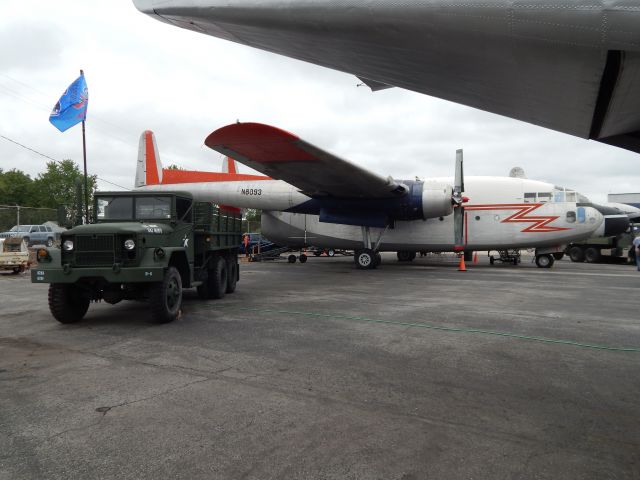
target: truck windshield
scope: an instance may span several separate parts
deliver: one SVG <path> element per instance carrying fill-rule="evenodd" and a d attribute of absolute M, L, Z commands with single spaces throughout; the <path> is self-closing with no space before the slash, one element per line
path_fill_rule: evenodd
<path fill-rule="evenodd" d="M 105 196 L 97 198 L 97 220 L 128 220 L 167 219 L 171 218 L 171 197 L 163 196 L 159 197 L 135 196 Z M 134 203 L 135 205 L 135 215 L 134 212 Z"/>
<path fill-rule="evenodd" d="M 133 197 L 119 196 L 112 197 L 97 197 L 97 219 L 102 220 L 114 220 L 133 219 Z"/>
<path fill-rule="evenodd" d="M 136 219 L 167 219 L 171 218 L 171 197 L 136 197 Z"/>

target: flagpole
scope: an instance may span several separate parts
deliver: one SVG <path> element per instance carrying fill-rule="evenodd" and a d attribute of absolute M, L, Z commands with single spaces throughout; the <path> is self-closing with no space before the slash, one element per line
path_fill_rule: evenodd
<path fill-rule="evenodd" d="M 88 185 L 87 166 L 86 143 L 85 125 L 85 121 L 83 118 L 82 125 L 82 133 L 83 149 L 84 171 L 84 180 L 85 202 L 85 223 L 89 223 L 89 198 Z M 81 68 L 80 75 L 83 75 L 83 71 Z"/>

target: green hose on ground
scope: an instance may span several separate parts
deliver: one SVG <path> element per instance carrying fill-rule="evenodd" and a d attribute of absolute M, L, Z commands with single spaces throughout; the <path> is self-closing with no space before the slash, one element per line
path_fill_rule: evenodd
<path fill-rule="evenodd" d="M 220 309 L 264 313 L 273 313 L 300 316 L 343 320 L 372 323 L 394 325 L 435 330 L 457 333 L 465 333 L 497 336 L 529 341 L 572 346 L 576 347 L 610 351 L 625 352 L 640 352 L 640 348 L 636 347 L 619 347 L 584 343 L 575 341 L 523 335 L 512 333 L 470 328 L 464 328 L 448 327 L 433 325 L 422 323 L 404 322 L 378 319 L 373 319 L 365 317 L 336 314 L 328 314 L 312 312 L 307 312 L 232 306 L 211 306 L 205 310 L 222 310 Z"/>

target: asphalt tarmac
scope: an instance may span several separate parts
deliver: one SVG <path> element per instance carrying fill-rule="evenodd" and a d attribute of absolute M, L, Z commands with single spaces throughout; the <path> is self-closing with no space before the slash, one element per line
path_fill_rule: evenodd
<path fill-rule="evenodd" d="M 489 266 L 485 258 L 461 273 L 451 261 L 429 258 L 402 265 L 386 254 L 382 267 L 373 271 L 356 270 L 350 257 L 312 258 L 306 263 L 243 263 L 237 291 L 223 300 L 204 302 L 189 292 L 181 319 L 171 324 L 153 325 L 145 303 L 93 304 L 83 323 L 60 325 L 48 313 L 46 285 L 31 285 L 29 275 L 0 275 L 0 479 L 183 479 L 640 479 L 640 274 L 634 266 L 576 264 L 563 260 L 547 271 L 530 264 Z"/>

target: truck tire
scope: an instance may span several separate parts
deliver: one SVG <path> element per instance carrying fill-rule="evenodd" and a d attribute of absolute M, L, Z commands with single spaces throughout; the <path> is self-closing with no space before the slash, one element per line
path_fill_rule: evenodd
<path fill-rule="evenodd" d="M 46 246 L 48 247 L 52 247 L 54 243 L 54 242 L 53 238 L 49 237 L 46 241 Z"/>
<path fill-rule="evenodd" d="M 574 245 L 569 249 L 568 254 L 572 262 L 583 262 L 584 260 L 584 251 L 581 246 L 576 246 Z"/>
<path fill-rule="evenodd" d="M 584 255 L 585 261 L 588 263 L 598 263 L 601 259 L 601 253 L 599 249 L 594 247 L 589 247 L 585 250 Z"/>
<path fill-rule="evenodd" d="M 238 277 L 238 265 L 235 260 L 235 258 L 232 258 L 227 261 L 227 278 L 226 293 L 230 294 L 236 290 L 236 286 Z"/>
<path fill-rule="evenodd" d="M 182 286 L 181 277 L 178 270 L 174 267 L 170 266 L 166 271 L 163 280 L 152 285 L 150 289 L 151 316 L 158 323 L 167 323 L 177 319 L 180 314 L 182 301 Z"/>
<path fill-rule="evenodd" d="M 215 257 L 212 262 L 212 266 L 208 271 L 208 276 L 206 281 L 197 288 L 198 294 L 202 299 L 220 299 L 224 297 L 227 289 L 227 265 L 225 259 L 221 257 Z"/>
<path fill-rule="evenodd" d="M 83 297 L 75 286 L 70 284 L 50 284 L 48 292 L 48 302 L 51 313 L 56 320 L 63 324 L 74 323 L 81 320 L 85 315 L 89 306 L 90 300 Z"/>

